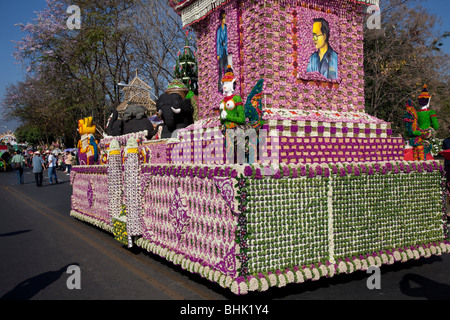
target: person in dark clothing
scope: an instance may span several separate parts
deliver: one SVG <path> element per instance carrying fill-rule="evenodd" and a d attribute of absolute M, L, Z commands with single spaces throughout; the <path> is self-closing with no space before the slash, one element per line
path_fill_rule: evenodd
<path fill-rule="evenodd" d="M 32 160 L 33 174 L 34 172 L 36 185 L 38 187 L 42 187 L 43 177 L 43 172 L 45 169 L 45 163 L 42 157 L 41 156 L 39 151 L 36 151 L 34 156 Z"/>

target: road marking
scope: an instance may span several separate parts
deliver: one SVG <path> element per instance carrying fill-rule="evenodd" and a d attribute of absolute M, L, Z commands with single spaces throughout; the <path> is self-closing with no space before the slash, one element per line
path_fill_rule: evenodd
<path fill-rule="evenodd" d="M 185 299 L 180 293 L 159 281 L 153 277 L 140 270 L 118 256 L 109 249 L 98 244 L 88 238 L 74 228 L 61 221 L 48 213 L 48 212 L 52 212 L 58 215 L 59 213 L 50 208 L 47 207 L 38 202 L 21 192 L 15 189 L 14 191 L 9 187 L 5 185 L 4 189 L 18 200 L 30 205 L 35 210 L 42 215 L 69 231 L 82 240 L 99 251 L 104 254 L 115 262 L 121 265 L 139 277 L 143 279 L 159 290 L 163 292 L 172 299 L 181 300 Z"/>

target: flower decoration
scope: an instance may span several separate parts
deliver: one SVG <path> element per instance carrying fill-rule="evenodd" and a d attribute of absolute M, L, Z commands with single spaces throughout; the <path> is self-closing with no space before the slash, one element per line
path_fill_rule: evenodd
<path fill-rule="evenodd" d="M 229 50 L 234 58 L 234 69 L 238 77 L 236 91 L 246 97 L 256 79 L 265 78 L 264 128 L 269 132 L 267 153 L 279 152 L 279 163 L 226 164 L 223 140 L 210 138 L 221 129 L 213 106 L 221 99 L 217 89 L 214 37 L 209 24 L 217 20 L 218 10 L 196 24 L 199 41 L 199 120 L 193 125 L 181 130 L 177 139 L 149 143 L 142 133 L 102 140 L 99 147 L 109 149 L 107 165 L 74 167 L 70 177 L 73 188 L 71 216 L 110 231 L 122 244 L 135 245 L 160 256 L 188 271 L 199 275 L 239 295 L 342 274 L 366 270 L 371 266 L 380 266 L 450 252 L 446 223 L 443 166 L 437 161 L 403 162 L 403 140 L 392 137 L 390 124 L 364 113 L 362 54 L 362 17 L 355 14 L 355 3 L 334 0 L 314 2 L 314 7 L 303 6 L 289 0 L 284 2 L 270 1 L 221 1 L 229 26 Z M 307 79 L 298 77 L 307 59 L 305 30 L 309 30 L 310 19 L 316 16 L 324 16 L 341 25 L 339 50 L 341 79 L 333 82 L 314 75 Z M 218 151 L 205 159 L 198 156 L 218 140 Z M 280 137 L 278 146 L 275 137 Z"/>

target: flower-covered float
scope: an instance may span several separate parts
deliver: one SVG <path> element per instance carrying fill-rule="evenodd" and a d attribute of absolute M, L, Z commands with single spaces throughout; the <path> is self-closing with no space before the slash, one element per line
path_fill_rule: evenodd
<path fill-rule="evenodd" d="M 364 113 L 362 1 L 369 5 L 372 1 L 334 0 L 271 1 L 205 0 L 169 1 L 185 23 L 196 31 L 198 39 L 198 75 L 197 120 L 168 139 L 148 140 L 146 131 L 102 139 L 98 147 L 107 153 L 106 165 L 74 167 L 71 174 L 73 190 L 71 215 L 108 231 L 125 245 L 141 247 L 238 294 L 264 290 L 359 270 L 449 252 L 450 245 L 447 241 L 443 197 L 443 167 L 438 161 L 403 161 L 403 138 L 393 137 L 390 124 Z M 239 116 L 240 122 L 226 121 L 229 109 Z M 241 122 L 244 108 L 245 123 Z M 232 87 L 224 82 L 233 81 Z"/>

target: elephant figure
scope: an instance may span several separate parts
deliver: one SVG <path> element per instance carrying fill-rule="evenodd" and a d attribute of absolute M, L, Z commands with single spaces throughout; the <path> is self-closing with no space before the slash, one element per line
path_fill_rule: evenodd
<path fill-rule="evenodd" d="M 147 130 L 148 133 L 146 138 L 150 140 L 157 132 L 152 123 L 146 116 L 146 108 L 141 105 L 131 104 L 126 107 L 124 112 L 123 119 L 119 119 L 118 112 L 114 107 L 108 122 L 106 132 L 110 136 L 118 136 L 131 133 Z"/>
<path fill-rule="evenodd" d="M 166 139 L 173 137 L 176 137 L 176 131 L 186 127 L 194 123 L 193 116 L 194 110 L 190 99 L 185 99 L 185 94 L 171 91 L 167 91 L 161 95 L 157 101 L 156 107 L 159 114 L 164 123 L 161 138 Z"/>
<path fill-rule="evenodd" d="M 123 134 L 123 121 L 120 119 L 118 119 L 118 112 L 116 108 L 112 108 L 110 117 L 107 124 L 106 133 L 110 136 L 119 136 Z"/>
<path fill-rule="evenodd" d="M 132 104 L 128 105 L 124 112 L 123 119 L 123 134 L 127 134 L 147 130 L 148 133 L 146 138 L 150 139 L 157 133 L 151 121 L 147 118 L 146 113 L 146 108 L 141 105 Z"/>

